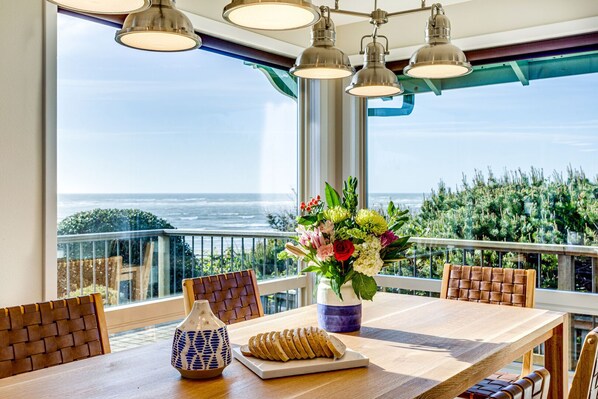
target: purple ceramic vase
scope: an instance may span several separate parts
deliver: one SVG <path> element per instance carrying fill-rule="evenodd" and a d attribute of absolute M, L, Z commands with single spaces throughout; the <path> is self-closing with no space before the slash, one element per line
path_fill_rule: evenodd
<path fill-rule="evenodd" d="M 318 286 L 317 293 L 317 301 L 318 323 L 321 328 L 329 332 L 347 333 L 360 330 L 361 326 L 362 305 L 361 300 L 356 296 L 350 280 L 341 287 L 342 301 L 330 287 L 330 280 L 326 278 L 322 278 Z"/>

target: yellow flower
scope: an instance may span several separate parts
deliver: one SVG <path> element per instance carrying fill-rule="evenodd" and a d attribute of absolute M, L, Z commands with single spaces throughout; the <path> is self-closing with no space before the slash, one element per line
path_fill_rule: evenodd
<path fill-rule="evenodd" d="M 331 208 L 324 211 L 324 215 L 326 219 L 331 221 L 336 224 L 341 222 L 347 219 L 351 216 L 350 212 L 346 209 L 340 206 L 336 206 L 336 207 Z"/>
<path fill-rule="evenodd" d="M 356 223 L 365 230 L 376 235 L 381 235 L 388 230 L 388 225 L 384 217 L 377 212 L 373 210 L 366 209 L 362 209 L 358 211 L 355 219 Z"/>

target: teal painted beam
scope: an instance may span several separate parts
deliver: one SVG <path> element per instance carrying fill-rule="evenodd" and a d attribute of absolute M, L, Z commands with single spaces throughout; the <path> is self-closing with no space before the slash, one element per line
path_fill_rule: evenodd
<path fill-rule="evenodd" d="M 414 108 L 415 99 L 415 95 L 411 94 L 407 95 L 403 95 L 403 105 L 399 108 L 368 108 L 368 117 L 384 117 L 403 116 L 411 114 Z"/>
<path fill-rule="evenodd" d="M 423 80 L 430 89 L 436 96 L 440 96 L 442 94 L 441 89 L 442 85 L 442 81 L 437 79 L 433 80 L 424 78 Z"/>
<path fill-rule="evenodd" d="M 282 94 L 295 100 L 297 99 L 298 93 L 298 89 L 297 78 L 293 76 L 287 71 L 265 66 L 258 64 L 249 62 L 245 62 L 244 64 L 260 71 L 264 74 L 273 87 Z"/>
<path fill-rule="evenodd" d="M 518 82 L 530 82 L 534 80 L 598 72 L 598 51 L 568 55 L 548 57 L 537 59 L 531 59 L 526 61 L 525 65 L 519 62 L 518 66 L 523 76 L 518 77 L 511 63 L 505 63 L 476 66 L 471 74 L 463 77 L 441 80 L 442 90 L 450 90 L 471 87 Z M 410 78 L 403 75 L 398 76 L 405 90 L 404 94 L 417 94 L 429 92 L 434 92 L 423 79 Z"/>
<path fill-rule="evenodd" d="M 513 71 L 523 86 L 525 86 L 529 85 L 529 80 L 527 76 L 528 72 L 528 65 L 526 64 L 522 66 L 516 61 L 511 61 L 513 62 L 509 62 L 509 64 L 513 70 Z"/>

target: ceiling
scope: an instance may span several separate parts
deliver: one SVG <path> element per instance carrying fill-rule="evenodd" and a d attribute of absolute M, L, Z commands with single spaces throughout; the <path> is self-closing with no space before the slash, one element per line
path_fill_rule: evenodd
<path fill-rule="evenodd" d="M 447 0 L 442 2 L 447 16 L 451 19 L 453 42 L 464 50 L 471 50 L 546 39 L 598 31 L 598 0 Z M 289 31 L 248 31 L 228 24 L 221 18 L 222 10 L 229 0 L 177 0 L 177 7 L 187 13 L 197 31 L 255 48 L 294 58 L 309 44 L 310 28 Z M 391 54 L 387 57 L 388 61 L 407 59 L 424 41 L 424 30 L 429 10 L 390 17 L 388 24 L 383 25 L 379 32 L 389 38 Z M 364 62 L 359 54 L 361 36 L 371 34 L 372 27 L 367 18 L 352 17 L 333 13 L 332 17 L 337 27 L 337 46 L 349 55 L 354 65 L 360 65 Z M 420 7 L 420 0 L 378 0 L 378 7 L 390 13 Z M 340 0 L 340 9 L 369 13 L 373 7 L 374 0 Z M 334 7 L 334 0 L 314 0 L 313 4 Z M 433 1 L 427 1 L 427 5 L 431 5 Z"/>

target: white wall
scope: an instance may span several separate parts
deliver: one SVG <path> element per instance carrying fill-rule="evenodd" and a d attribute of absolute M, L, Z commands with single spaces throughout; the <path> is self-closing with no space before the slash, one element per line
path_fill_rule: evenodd
<path fill-rule="evenodd" d="M 13 1 L 1 0 L 0 5 L 0 307 L 28 303 L 43 299 L 43 277 L 44 235 L 43 231 L 44 211 L 44 83 L 44 16 L 45 0 L 23 0 Z"/>

